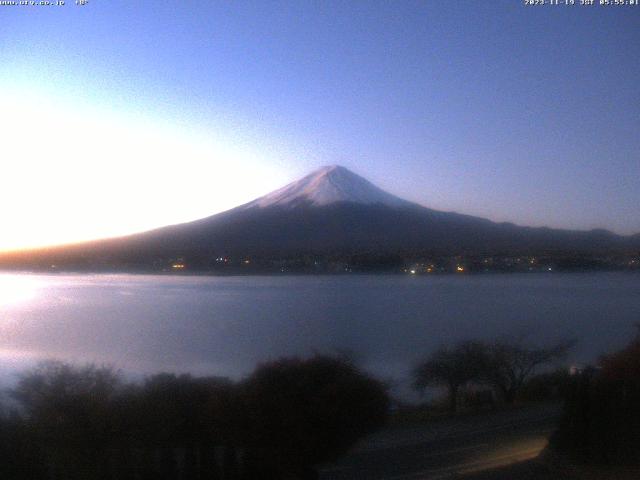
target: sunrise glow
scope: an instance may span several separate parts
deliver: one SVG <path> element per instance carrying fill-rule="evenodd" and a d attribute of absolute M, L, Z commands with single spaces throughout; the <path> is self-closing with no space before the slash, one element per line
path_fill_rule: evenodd
<path fill-rule="evenodd" d="M 235 206 L 261 194 L 271 180 L 275 186 L 282 180 L 277 170 L 257 162 L 269 157 L 263 152 L 259 153 L 246 146 L 178 125 L 176 119 L 154 120 L 137 113 L 114 111 L 88 103 L 74 104 L 67 99 L 58 99 L 18 92 L 2 91 L 0 95 L 0 128 L 3 133 L 2 187 L 0 191 L 0 223 L 3 227 L 0 243 L 0 251 L 70 242 L 121 235 L 204 217 Z M 247 169 L 257 174 L 248 176 Z"/>
<path fill-rule="evenodd" d="M 27 276 L 13 275 L 0 275 L 0 307 L 26 302 L 30 300 L 36 296 L 39 286 L 38 281 L 32 277 Z"/>

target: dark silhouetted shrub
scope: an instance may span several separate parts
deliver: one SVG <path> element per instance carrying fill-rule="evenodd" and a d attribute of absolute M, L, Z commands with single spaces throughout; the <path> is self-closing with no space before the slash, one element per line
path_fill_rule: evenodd
<path fill-rule="evenodd" d="M 31 441 L 38 446 L 48 465 L 55 465 L 54 476 L 71 479 L 102 479 L 107 467 L 107 454 L 114 438 L 113 402 L 122 384 L 117 373 L 107 367 L 86 366 L 79 368 L 59 362 L 51 361 L 42 363 L 35 369 L 21 376 L 13 392 L 14 398 L 20 402 L 26 416 L 25 429 Z"/>
<path fill-rule="evenodd" d="M 322 356 L 305 360 L 294 358 L 284 359 L 260 366 L 241 386 L 247 414 L 249 433 L 246 444 L 247 464 L 246 478 L 276 479 L 283 478 L 316 478 L 313 466 L 335 459 L 346 452 L 358 439 L 380 427 L 385 420 L 389 409 L 389 400 L 383 385 L 359 371 L 350 363 L 344 360 Z"/>
<path fill-rule="evenodd" d="M 381 425 L 387 413 L 389 402 L 383 385 L 360 372 L 346 361 L 324 357 L 306 360 L 286 359 L 259 367 L 249 379 L 238 387 L 227 379 L 163 373 L 150 377 L 140 384 L 126 383 L 111 368 L 91 366 L 78 367 L 58 362 L 46 362 L 21 376 L 11 396 L 19 403 L 11 416 L 0 411 L 0 479 L 5 480 L 223 480 L 283 478 L 315 478 L 314 466 L 344 453 L 357 439 Z"/>
<path fill-rule="evenodd" d="M 535 375 L 525 381 L 518 395 L 518 399 L 524 401 L 538 402 L 545 401 L 559 401 L 566 398 L 571 379 L 567 368 L 563 368 Z"/>
<path fill-rule="evenodd" d="M 598 369 L 590 368 L 573 377 L 570 392 L 567 399 L 564 415 L 559 431 L 554 440 L 554 444 L 558 449 L 570 452 L 585 460 L 610 464 L 640 464 L 640 340 L 635 340 L 627 348 L 602 358 Z"/>

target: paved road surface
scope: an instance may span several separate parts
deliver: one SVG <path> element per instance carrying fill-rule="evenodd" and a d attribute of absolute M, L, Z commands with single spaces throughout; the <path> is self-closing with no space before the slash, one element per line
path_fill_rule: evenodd
<path fill-rule="evenodd" d="M 534 458 L 546 446 L 549 435 L 553 432 L 561 411 L 558 405 L 542 405 L 503 412 L 499 412 L 462 419 L 443 420 L 424 426 L 388 429 L 368 438 L 339 463 L 322 468 L 320 480 L 432 480 L 450 478 L 460 474 L 476 472 Z"/>

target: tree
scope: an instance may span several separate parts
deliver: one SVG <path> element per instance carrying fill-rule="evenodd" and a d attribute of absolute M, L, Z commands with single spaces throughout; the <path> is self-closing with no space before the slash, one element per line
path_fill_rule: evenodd
<path fill-rule="evenodd" d="M 317 356 L 309 359 L 287 358 L 259 366 L 241 387 L 247 416 L 248 436 L 246 440 L 247 454 L 247 465 L 246 478 L 278 479 L 283 477 L 304 479 L 317 477 L 314 466 L 334 459 L 348 450 L 360 437 L 373 431 L 382 425 L 388 412 L 389 400 L 384 385 L 359 371 L 348 361 L 325 356 Z"/>
<path fill-rule="evenodd" d="M 46 478 L 46 473 L 42 456 L 42 452 L 39 445 L 35 445 L 28 433 L 23 420 L 16 412 L 5 412 L 0 404 L 0 477 L 4 480 L 38 480 Z"/>
<path fill-rule="evenodd" d="M 125 421 L 122 430 L 125 434 L 122 439 L 123 445 L 128 440 L 134 440 L 135 446 L 160 455 L 160 468 L 156 465 L 146 465 L 155 478 L 179 478 L 189 479 L 204 476 L 211 478 L 217 468 L 214 452 L 215 447 L 228 446 L 231 442 L 233 423 L 231 403 L 232 399 L 233 385 L 229 379 L 218 377 L 193 377 L 187 374 L 177 375 L 169 373 L 160 373 L 147 378 L 142 385 L 130 388 L 131 392 L 123 398 L 122 416 Z M 175 456 L 178 450 L 183 451 L 182 472 L 178 473 L 179 466 Z"/>
<path fill-rule="evenodd" d="M 544 348 L 537 348 L 503 342 L 497 342 L 485 347 L 480 364 L 482 371 L 481 376 L 482 380 L 496 388 L 501 394 L 505 402 L 509 404 L 514 402 L 518 393 L 528 378 L 541 366 L 562 359 L 573 345 L 573 341 L 564 341 L 555 345 Z"/>
<path fill-rule="evenodd" d="M 594 378 L 591 394 L 591 442 L 594 453 L 609 463 L 629 464 L 640 465 L 640 338 L 636 337 L 629 345 L 621 350 L 600 359 L 601 370 Z"/>
<path fill-rule="evenodd" d="M 605 356 L 600 359 L 598 367 L 588 367 L 572 376 L 563 416 L 557 433 L 554 438 L 553 446 L 590 463 L 640 465 L 640 338 L 636 337 L 628 346 L 617 352 Z"/>
<path fill-rule="evenodd" d="M 449 409 L 452 414 L 457 411 L 459 389 L 471 381 L 478 379 L 482 371 L 482 362 L 485 357 L 485 346 L 479 342 L 465 341 L 453 347 L 442 347 L 414 369 L 414 387 L 421 391 L 430 386 L 447 387 L 449 400 Z"/>
<path fill-rule="evenodd" d="M 54 465 L 59 475 L 68 479 L 79 478 L 102 478 L 106 461 L 105 454 L 113 439 L 114 424 L 113 409 L 114 400 L 121 386 L 119 374 L 109 367 L 98 367 L 91 365 L 76 367 L 58 361 L 48 361 L 40 364 L 33 370 L 21 376 L 12 393 L 13 397 L 20 402 L 26 414 L 31 434 L 47 457 L 49 464 Z"/>

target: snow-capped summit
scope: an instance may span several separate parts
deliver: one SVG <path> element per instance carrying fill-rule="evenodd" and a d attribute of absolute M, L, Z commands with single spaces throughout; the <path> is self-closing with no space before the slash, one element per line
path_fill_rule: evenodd
<path fill-rule="evenodd" d="M 395 207 L 412 205 L 411 203 L 384 191 L 362 177 L 341 166 L 332 165 L 323 167 L 297 181 L 249 203 L 244 208 L 280 206 L 291 207 L 302 204 L 317 206 L 324 206 L 340 202 L 347 202 L 371 205 L 378 204 Z"/>

